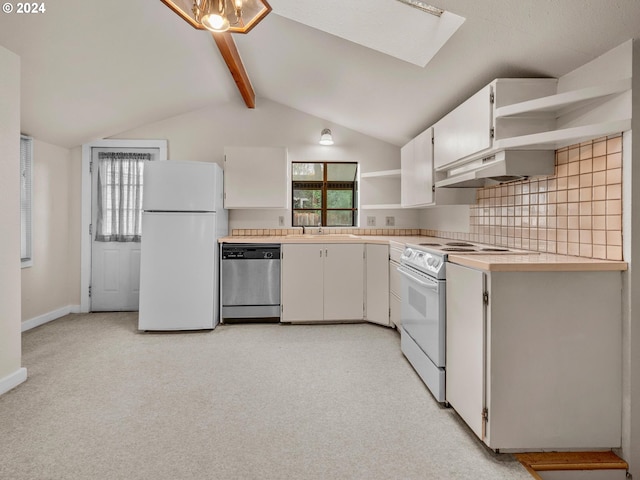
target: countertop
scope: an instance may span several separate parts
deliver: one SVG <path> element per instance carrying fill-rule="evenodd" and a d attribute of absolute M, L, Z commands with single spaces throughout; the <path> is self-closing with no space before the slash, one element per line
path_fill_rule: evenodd
<path fill-rule="evenodd" d="M 272 243 L 281 244 L 290 243 L 297 244 L 301 243 L 312 244 L 341 243 L 363 243 L 388 244 L 391 237 L 375 236 L 361 236 L 350 234 L 314 234 L 296 235 L 270 236 L 231 236 L 223 237 L 218 239 L 218 243 Z M 396 239 L 402 237 L 392 237 Z"/>
<path fill-rule="evenodd" d="M 487 271 L 515 272 L 534 271 L 627 271 L 627 263 L 623 261 L 604 260 L 547 253 L 530 252 L 532 253 L 502 254 L 449 254 L 448 261 L 458 264 Z M 420 243 L 454 241 L 450 239 L 424 236 L 392 236 L 340 234 L 308 234 L 306 235 L 267 236 L 229 236 L 220 238 L 218 243 L 306 243 L 310 244 L 327 243 L 349 243 L 388 244 L 392 247 L 401 248 L 405 246 L 415 246 L 420 248 Z"/>
<path fill-rule="evenodd" d="M 533 253 L 531 254 L 467 255 L 456 254 L 447 256 L 450 262 L 487 271 L 516 272 L 530 271 L 532 272 L 555 271 L 627 271 L 627 263 L 622 261 L 614 261 L 545 253 Z"/>

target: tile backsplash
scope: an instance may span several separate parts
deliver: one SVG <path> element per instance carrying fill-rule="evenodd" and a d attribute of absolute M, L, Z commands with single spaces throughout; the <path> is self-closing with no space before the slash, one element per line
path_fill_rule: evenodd
<path fill-rule="evenodd" d="M 480 189 L 477 193 L 477 204 L 470 207 L 470 234 L 459 234 L 429 230 L 427 234 L 537 251 L 611 260 L 622 260 L 622 134 L 565 147 L 556 151 L 555 172 L 553 176 L 536 178 Z"/>

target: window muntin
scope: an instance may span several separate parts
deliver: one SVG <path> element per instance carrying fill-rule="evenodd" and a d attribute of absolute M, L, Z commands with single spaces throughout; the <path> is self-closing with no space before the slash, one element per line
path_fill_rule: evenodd
<path fill-rule="evenodd" d="M 358 164 L 351 162 L 293 162 L 292 167 L 292 226 L 357 226 L 357 174 Z"/>

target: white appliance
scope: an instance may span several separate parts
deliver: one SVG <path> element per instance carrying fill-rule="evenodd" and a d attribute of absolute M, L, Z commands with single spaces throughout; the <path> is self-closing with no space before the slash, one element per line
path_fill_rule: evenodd
<path fill-rule="evenodd" d="M 151 161 L 145 165 L 143 183 L 142 227 L 139 316 L 138 329 L 156 331 L 213 329 L 219 322 L 218 294 L 219 260 L 217 239 L 228 234 L 228 213 L 223 208 L 223 171 L 216 163 L 179 161 Z"/>
<path fill-rule="evenodd" d="M 442 244 L 434 241 L 424 243 L 412 244 L 406 247 L 401 257 L 398 272 L 402 275 L 401 284 L 401 350 L 438 402 L 446 402 L 445 394 L 446 370 L 446 266 L 449 254 L 481 254 L 485 255 L 535 253 L 511 248 L 454 241 Z"/>
<path fill-rule="evenodd" d="M 446 304 L 445 255 L 407 247 L 401 257 L 401 263 L 397 270 L 402 275 L 401 284 L 402 299 L 401 306 L 401 350 L 417 372 L 438 402 L 445 402 L 445 369 L 446 317 L 445 310 Z"/>

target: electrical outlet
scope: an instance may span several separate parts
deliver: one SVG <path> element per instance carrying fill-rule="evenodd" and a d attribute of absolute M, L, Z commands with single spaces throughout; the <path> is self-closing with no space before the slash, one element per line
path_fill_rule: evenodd
<path fill-rule="evenodd" d="M 367 216 L 367 226 L 375 226 L 376 224 L 376 217 L 374 216 Z"/>
<path fill-rule="evenodd" d="M 284 226 L 284 216 L 279 216 L 279 221 L 278 219 L 279 225 L 280 226 Z"/>
<path fill-rule="evenodd" d="M 385 217 L 385 225 L 388 226 L 394 226 L 395 224 L 395 217 L 393 216 L 389 216 Z"/>

